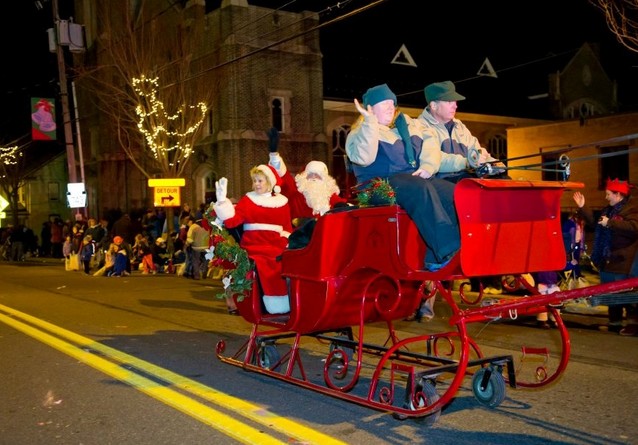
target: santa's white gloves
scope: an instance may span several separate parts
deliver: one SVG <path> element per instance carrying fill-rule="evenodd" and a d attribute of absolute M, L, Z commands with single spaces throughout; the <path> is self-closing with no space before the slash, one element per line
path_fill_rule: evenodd
<path fill-rule="evenodd" d="M 220 203 L 226 200 L 227 196 L 227 187 L 228 183 L 227 178 L 223 177 L 216 181 L 215 184 L 217 202 Z"/>

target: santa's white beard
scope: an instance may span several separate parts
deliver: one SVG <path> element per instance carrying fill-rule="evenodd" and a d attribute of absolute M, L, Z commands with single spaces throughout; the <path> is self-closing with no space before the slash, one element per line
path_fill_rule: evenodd
<path fill-rule="evenodd" d="M 330 199 L 334 192 L 328 181 L 320 180 L 308 180 L 305 178 L 297 178 L 297 185 L 299 192 L 303 194 L 306 200 L 307 205 L 313 210 L 313 214 L 322 215 L 330 209 Z"/>

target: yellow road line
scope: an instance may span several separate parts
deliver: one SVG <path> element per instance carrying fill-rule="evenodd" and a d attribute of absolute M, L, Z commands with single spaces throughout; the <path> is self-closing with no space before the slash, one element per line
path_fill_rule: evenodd
<path fill-rule="evenodd" d="M 255 429 L 235 420 L 229 416 L 206 406 L 160 384 L 126 369 L 119 365 L 97 356 L 30 326 L 0 313 L 0 320 L 6 324 L 92 367 L 132 386 L 146 394 L 173 407 L 243 443 L 280 444 L 285 443 L 262 433 Z"/>
<path fill-rule="evenodd" d="M 47 330 L 82 347 L 99 352 L 123 364 L 131 366 L 158 377 L 174 386 L 232 411 L 249 419 L 308 444 L 313 443 L 331 445 L 346 444 L 322 433 L 282 417 L 273 414 L 263 408 L 226 394 L 209 387 L 198 382 L 102 344 L 93 340 L 6 306 L 0 304 L 0 310 Z M 211 423 L 212 415 L 200 418 L 197 412 L 200 407 L 213 410 L 174 391 L 168 390 L 191 403 L 175 406 L 170 400 L 168 404 L 226 433 Z M 152 387 L 158 387 L 158 384 L 127 370 L 127 377 L 133 377 L 150 382 Z M 120 372 L 125 371 L 119 366 L 114 365 L 106 360 L 100 359 L 115 368 Z M 80 350 L 84 354 L 93 359 L 99 358 L 93 354 Z M 256 439 L 252 437 L 247 443 L 269 443 L 263 441 L 249 442 Z M 12 327 L 14 320 L 0 315 L 0 320 L 10 319 Z M 240 434 L 241 441 L 247 440 L 246 434 Z M 242 429 L 251 428 L 240 423 Z M 192 415 L 190 409 L 196 409 Z M 117 375 L 109 374 L 119 379 Z M 96 369 L 103 370 L 95 365 Z M 146 382 L 145 387 L 150 386 Z M 41 332 L 33 329 L 36 333 Z M 28 335 L 34 336 L 26 331 Z M 39 334 L 50 337 L 46 334 Z M 188 410 L 183 409 L 188 406 Z M 91 362 L 87 363 L 93 366 Z"/>

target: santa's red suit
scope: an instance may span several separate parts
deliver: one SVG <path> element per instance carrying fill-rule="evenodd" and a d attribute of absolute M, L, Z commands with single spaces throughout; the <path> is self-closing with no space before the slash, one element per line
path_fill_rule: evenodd
<path fill-rule="evenodd" d="M 277 172 L 282 179 L 281 193 L 288 198 L 292 219 L 303 218 L 315 218 L 322 215 L 339 204 L 346 204 L 347 200 L 339 196 L 340 190 L 334 179 L 329 174 L 326 164 L 320 161 L 310 161 L 302 172 L 293 177 L 281 157 L 278 153 L 271 153 L 269 163 Z M 321 179 L 312 180 L 307 178 L 310 173 Z"/>
<path fill-rule="evenodd" d="M 340 197 L 338 193 L 333 192 L 324 202 L 318 203 L 313 208 L 309 205 L 307 197 L 298 190 L 297 182 L 288 171 L 282 177 L 281 193 L 288 198 L 292 218 L 311 218 L 320 216 L 327 211 L 333 208 L 336 204 L 347 203 L 346 199 Z"/>
<path fill-rule="evenodd" d="M 287 244 L 287 239 L 292 229 L 290 211 L 287 198 L 280 194 L 274 195 L 270 193 L 258 194 L 253 191 L 243 196 L 234 207 L 228 199 L 214 204 L 214 208 L 218 218 L 223 221 L 225 227 L 233 228 L 243 224 L 243 233 L 239 245 L 246 250 L 249 257 L 254 260 L 259 279 L 264 295 L 264 300 L 270 297 L 288 297 L 288 291 L 286 282 L 282 277 L 281 262 L 275 259 L 282 254 Z"/>

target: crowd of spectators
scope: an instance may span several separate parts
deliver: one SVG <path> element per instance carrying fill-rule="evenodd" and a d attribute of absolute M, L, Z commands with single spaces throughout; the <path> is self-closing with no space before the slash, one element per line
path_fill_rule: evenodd
<path fill-rule="evenodd" d="M 23 261 L 30 257 L 55 258 L 68 263 L 71 258 L 75 260 L 69 270 L 79 270 L 91 275 L 120 276 L 139 270 L 144 274 L 175 273 L 188 278 L 205 278 L 208 274 L 201 237 L 197 236 L 196 256 L 193 255 L 193 240 L 188 238 L 189 231 L 207 226 L 206 222 L 202 222 L 206 205 L 202 203 L 194 212 L 187 203 L 175 210 L 170 230 L 163 209 L 145 209 L 128 213 L 117 211 L 108 212 L 101 218 L 78 218 L 63 220 L 57 215 L 42 223 L 39 234 L 23 224 L 0 229 L 0 254 L 4 261 Z M 118 252 L 126 257 L 125 272 L 114 272 Z M 192 269 L 194 261 L 197 272 Z"/>

